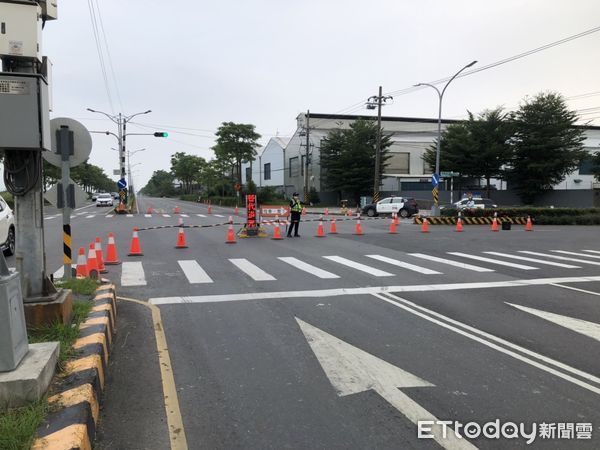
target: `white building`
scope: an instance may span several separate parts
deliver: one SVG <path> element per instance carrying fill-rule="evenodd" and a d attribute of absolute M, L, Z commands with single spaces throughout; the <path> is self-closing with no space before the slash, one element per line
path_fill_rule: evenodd
<path fill-rule="evenodd" d="M 242 164 L 242 180 L 244 184 L 251 178 L 258 187 L 272 186 L 283 188 L 284 184 L 284 155 L 285 149 L 289 142 L 289 138 L 281 137 L 274 137 L 269 140 L 266 146 L 258 150 L 258 153 L 254 161 Z"/>

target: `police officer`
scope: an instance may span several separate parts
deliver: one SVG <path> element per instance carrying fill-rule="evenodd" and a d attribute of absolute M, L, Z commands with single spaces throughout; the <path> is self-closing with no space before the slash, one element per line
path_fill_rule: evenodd
<path fill-rule="evenodd" d="M 299 198 L 299 194 L 294 191 L 292 200 L 290 201 L 291 219 L 291 224 L 288 230 L 287 237 L 292 237 L 292 231 L 295 227 L 294 237 L 300 237 L 298 233 L 298 229 L 302 211 L 303 208 L 302 203 Z"/>

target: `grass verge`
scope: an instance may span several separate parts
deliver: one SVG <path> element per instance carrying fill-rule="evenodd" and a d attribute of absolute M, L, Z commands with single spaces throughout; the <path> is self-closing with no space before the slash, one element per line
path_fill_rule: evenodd
<path fill-rule="evenodd" d="M 55 283 L 57 287 L 66 289 L 70 289 L 75 294 L 92 295 L 95 291 L 99 285 L 97 281 L 90 278 L 70 278 L 72 279 L 60 280 Z"/>
<path fill-rule="evenodd" d="M 37 429 L 51 408 L 45 397 L 25 407 L 0 411 L 0 450 L 25 450 L 29 449 L 33 441 Z M 92 301 L 76 301 L 73 306 L 73 319 L 71 324 L 56 323 L 46 326 L 28 330 L 29 343 L 60 341 L 60 353 L 58 363 L 58 370 L 62 371 L 66 361 L 76 355 L 72 347 L 79 334 L 79 326 L 85 319 L 92 308 Z M 74 281 L 73 285 L 86 294 L 89 289 L 88 283 L 83 280 L 69 280 Z M 92 292 L 96 289 L 97 285 L 95 281 L 91 280 L 94 284 Z"/>

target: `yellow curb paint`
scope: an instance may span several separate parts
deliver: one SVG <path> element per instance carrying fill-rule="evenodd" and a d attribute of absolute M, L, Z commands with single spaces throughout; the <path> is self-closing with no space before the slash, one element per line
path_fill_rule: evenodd
<path fill-rule="evenodd" d="M 115 315 L 111 304 L 101 304 L 103 305 L 98 305 L 93 307 L 92 310 L 94 312 L 98 312 L 105 311 L 109 312 L 110 315 L 112 319 L 113 324 L 116 324 Z"/>
<path fill-rule="evenodd" d="M 94 423 L 98 423 L 99 411 L 99 406 L 94 389 L 89 383 L 77 387 L 53 396 L 48 399 L 48 402 L 52 404 L 57 404 L 66 407 L 73 406 L 81 403 L 88 402 L 91 408 Z"/>
<path fill-rule="evenodd" d="M 64 450 L 68 449 L 91 450 L 91 445 L 87 430 L 87 426 L 84 424 L 75 424 L 59 430 L 43 438 L 39 438 L 35 440 L 30 450 Z"/>
<path fill-rule="evenodd" d="M 112 333 L 111 328 L 110 321 L 108 317 L 102 317 L 98 318 L 89 318 L 84 322 L 80 324 L 80 331 L 91 326 L 98 325 L 104 325 L 107 327 L 109 340 L 109 346 L 112 342 Z"/>
<path fill-rule="evenodd" d="M 171 446 L 171 450 L 187 450 L 188 446 L 182 418 L 178 400 L 178 396 L 169 354 L 166 337 L 162 323 L 160 310 L 157 306 L 135 299 L 123 297 L 117 297 L 118 300 L 126 301 L 139 304 L 148 308 L 151 310 L 161 373 L 164 401 L 168 425 Z"/>
<path fill-rule="evenodd" d="M 95 368 L 97 369 L 99 376 L 100 386 L 103 390 L 104 386 L 104 375 L 102 361 L 100 355 L 96 354 L 78 359 L 72 360 L 67 362 L 65 366 L 65 373 L 69 374 Z"/>
<path fill-rule="evenodd" d="M 103 347 L 105 364 L 108 364 L 109 355 L 108 350 L 106 343 L 106 337 L 104 333 L 96 333 L 89 336 L 77 339 L 73 345 L 73 349 L 79 349 L 87 345 L 92 344 L 101 344 Z"/>

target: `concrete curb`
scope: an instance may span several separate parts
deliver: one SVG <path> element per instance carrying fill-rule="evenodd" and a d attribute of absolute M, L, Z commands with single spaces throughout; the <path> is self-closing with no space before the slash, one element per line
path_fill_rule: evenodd
<path fill-rule="evenodd" d="M 48 399 L 53 410 L 38 429 L 31 450 L 87 450 L 92 448 L 99 417 L 100 406 L 113 336 L 116 330 L 116 291 L 114 285 L 103 285 L 97 289 L 93 300 L 94 305 L 85 322 L 81 323 L 79 337 L 73 347 L 79 352 L 78 358 L 68 361 L 58 383 L 57 393 Z"/>

